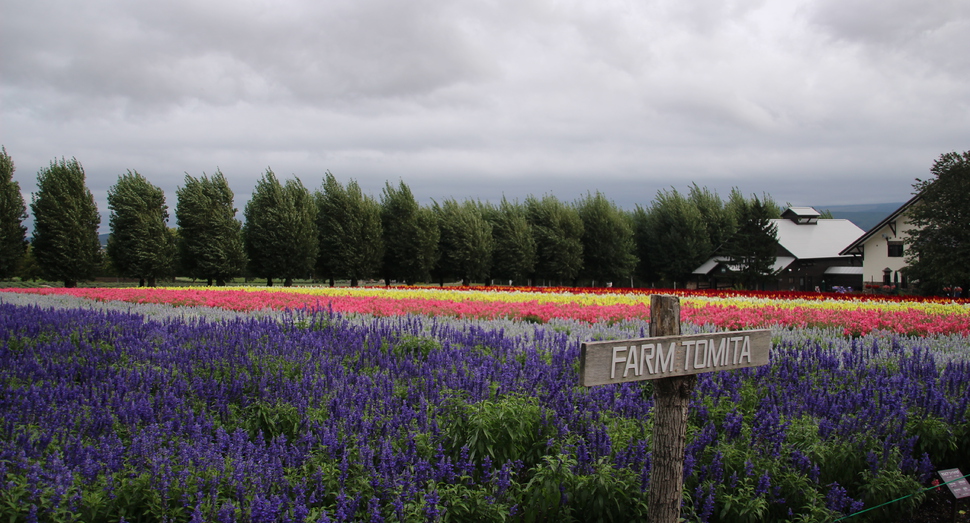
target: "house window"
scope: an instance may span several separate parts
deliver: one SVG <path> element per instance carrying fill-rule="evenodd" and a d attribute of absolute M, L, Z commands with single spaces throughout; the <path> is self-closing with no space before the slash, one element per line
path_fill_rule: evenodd
<path fill-rule="evenodd" d="M 889 241 L 888 244 L 888 257 L 903 257 L 903 242 L 897 241 Z"/>

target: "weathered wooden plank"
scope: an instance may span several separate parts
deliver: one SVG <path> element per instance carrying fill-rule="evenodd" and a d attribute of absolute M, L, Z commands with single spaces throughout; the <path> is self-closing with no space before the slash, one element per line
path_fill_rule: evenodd
<path fill-rule="evenodd" d="M 764 365 L 768 364 L 771 341 L 770 329 L 759 329 L 705 334 L 643 338 L 637 339 L 588 342 L 581 345 L 580 382 L 583 386 L 590 386 L 647 380 Z"/>
<path fill-rule="evenodd" d="M 648 509 L 648 520 L 653 523 L 674 523 L 678 521 L 682 502 L 683 480 L 687 422 L 690 398 L 697 381 L 696 374 L 664 378 L 655 381 L 653 389 L 654 402 L 653 411 L 654 428 L 652 436 L 652 463 Z M 681 332 L 679 297 L 666 295 L 651 295 L 650 337 L 680 336 Z"/>

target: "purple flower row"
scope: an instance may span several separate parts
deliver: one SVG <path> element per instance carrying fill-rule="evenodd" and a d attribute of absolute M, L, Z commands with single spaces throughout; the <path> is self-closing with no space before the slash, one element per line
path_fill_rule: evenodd
<path fill-rule="evenodd" d="M 131 313 L 0 305 L 0 465 L 2 516 L 54 520 L 80 514 L 82 520 L 255 521 L 388 521 L 438 518 L 480 493 L 487 507 L 520 515 L 537 504 L 536 476 L 559 473 L 558 511 L 575 511 L 582 500 L 570 481 L 605 476 L 630 487 L 633 505 L 645 502 L 650 470 L 650 385 L 643 383 L 585 389 L 578 386 L 577 365 L 580 338 L 566 329 L 531 325 L 505 329 L 482 323 L 415 317 L 349 319 L 332 314 L 213 321 L 171 318 L 161 321 Z M 967 450 L 946 440 L 969 432 L 970 364 L 957 357 L 938 363 L 931 339 L 919 342 L 891 337 L 844 341 L 790 333 L 777 336 L 770 367 L 700 375 L 693 403 L 685 471 L 689 496 L 684 510 L 700 520 L 729 520 L 728 501 L 742 492 L 764 503 L 765 514 L 803 513 L 810 506 L 829 515 L 854 510 L 870 500 L 873 490 L 857 478 L 895 474 L 914 483 L 925 479 L 934 466 L 948 464 Z M 518 432 L 499 436 L 483 412 L 503 412 L 519 413 Z M 483 446 L 477 438 L 495 439 Z"/>

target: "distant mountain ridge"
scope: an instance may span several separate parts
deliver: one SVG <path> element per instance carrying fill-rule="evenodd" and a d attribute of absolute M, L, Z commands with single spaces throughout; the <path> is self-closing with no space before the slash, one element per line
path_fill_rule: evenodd
<path fill-rule="evenodd" d="M 863 204 L 841 205 L 816 205 L 812 207 L 821 212 L 826 210 L 830 211 L 834 218 L 841 219 L 848 219 L 865 231 L 867 231 L 879 223 L 888 216 L 902 206 L 906 202 L 895 202 L 891 203 Z"/>

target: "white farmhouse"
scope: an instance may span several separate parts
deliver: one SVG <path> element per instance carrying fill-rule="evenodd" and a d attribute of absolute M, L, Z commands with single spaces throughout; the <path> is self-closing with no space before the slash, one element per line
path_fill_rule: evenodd
<path fill-rule="evenodd" d="M 914 228 L 908 220 L 908 212 L 920 199 L 920 195 L 916 195 L 840 252 L 841 254 L 855 256 L 861 259 L 862 263 L 864 286 L 869 289 L 888 287 L 904 288 L 908 287 L 908 283 L 901 271 L 906 266 L 904 241 L 908 232 Z"/>

